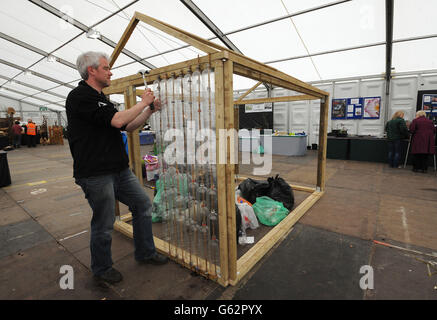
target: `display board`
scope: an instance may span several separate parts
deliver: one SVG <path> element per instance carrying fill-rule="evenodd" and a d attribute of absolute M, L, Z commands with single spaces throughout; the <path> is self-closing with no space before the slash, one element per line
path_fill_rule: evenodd
<path fill-rule="evenodd" d="M 346 113 L 347 99 L 333 99 L 332 102 L 332 114 L 331 116 L 332 120 L 342 119 L 346 119 Z"/>
<path fill-rule="evenodd" d="M 364 97 L 363 100 L 364 111 L 363 116 L 364 119 L 379 119 L 380 115 L 381 97 Z"/>
<path fill-rule="evenodd" d="M 363 115 L 363 99 L 361 98 L 350 98 L 352 99 L 347 99 L 347 114 L 346 118 L 349 119 L 362 119 Z"/>
<path fill-rule="evenodd" d="M 331 118 L 332 120 L 349 119 L 353 119 L 357 120 L 362 119 L 379 119 L 380 115 L 381 97 L 364 97 L 360 98 L 355 98 L 333 99 L 332 102 L 332 111 Z"/>
<path fill-rule="evenodd" d="M 425 94 L 423 95 L 422 104 L 422 110 L 433 115 L 437 115 L 437 94 Z"/>
<path fill-rule="evenodd" d="M 273 108 L 272 103 L 265 103 L 263 104 L 249 104 L 245 105 L 245 113 L 266 112 L 272 112 L 273 110 Z"/>
<path fill-rule="evenodd" d="M 246 105 L 238 105 L 239 111 L 239 126 L 238 124 L 239 129 L 253 129 L 251 128 L 273 129 L 273 112 L 269 111 L 246 112 Z"/>

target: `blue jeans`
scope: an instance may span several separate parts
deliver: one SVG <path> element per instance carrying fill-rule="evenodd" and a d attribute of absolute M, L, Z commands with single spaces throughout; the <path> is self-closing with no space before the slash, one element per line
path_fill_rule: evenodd
<path fill-rule="evenodd" d="M 128 168 L 118 173 L 76 179 L 76 183 L 82 188 L 93 212 L 91 223 L 91 239 L 90 243 L 91 257 L 91 269 L 94 275 L 100 275 L 111 268 L 113 264 L 111 251 L 112 235 L 113 225 L 115 221 L 115 201 L 116 199 L 128 206 L 132 214 L 133 234 L 135 250 L 135 259 L 138 260 L 146 259 L 152 256 L 156 251 L 153 238 L 151 213 L 152 209 L 152 203 L 134 174 Z"/>
<path fill-rule="evenodd" d="M 388 143 L 388 159 L 390 167 L 392 167 L 397 168 L 399 163 L 400 157 L 401 141 L 399 140 L 389 140 Z"/>

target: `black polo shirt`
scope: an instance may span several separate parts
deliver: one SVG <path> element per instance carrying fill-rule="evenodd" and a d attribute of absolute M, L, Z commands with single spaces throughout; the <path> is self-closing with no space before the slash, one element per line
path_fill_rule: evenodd
<path fill-rule="evenodd" d="M 111 121 L 114 115 L 118 111 L 114 106 L 105 96 L 103 93 L 99 93 L 84 81 L 81 81 L 76 88 L 71 91 L 68 96 L 66 102 L 66 110 L 68 122 L 67 132 L 70 149 L 74 161 L 73 168 L 73 177 L 80 178 L 119 172 L 128 167 L 128 159 L 123 142 L 120 130 L 111 126 Z"/>

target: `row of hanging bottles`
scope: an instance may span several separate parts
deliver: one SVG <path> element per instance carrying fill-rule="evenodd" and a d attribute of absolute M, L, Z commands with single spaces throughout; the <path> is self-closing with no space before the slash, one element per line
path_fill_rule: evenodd
<path fill-rule="evenodd" d="M 189 72 L 183 75 L 160 78 L 153 83 L 152 89 L 156 97 L 160 99 L 162 103 L 161 112 L 155 112 L 151 118 L 151 124 L 156 136 L 155 142 L 159 161 L 159 178 L 158 183 L 164 188 L 161 194 L 161 201 L 159 208 L 162 219 L 162 229 L 161 239 L 168 243 L 168 254 L 174 258 L 187 264 L 190 268 L 211 278 L 220 277 L 220 257 L 218 231 L 217 179 L 215 161 L 215 141 L 208 140 L 200 134 L 202 129 L 211 129 L 215 134 L 215 124 L 214 71 L 207 64 L 205 69 L 201 71 L 198 66 L 194 72 Z M 164 156 L 165 149 L 174 141 L 165 141 L 164 137 L 167 130 L 175 129 L 184 133 L 183 144 L 179 145 L 176 152 L 183 152 L 183 163 L 166 163 Z M 195 163 L 188 161 L 205 141 L 208 145 L 208 152 L 200 154 L 196 159 Z M 190 139 L 189 127 L 199 138 L 194 141 Z M 206 157 L 214 158 L 214 162 L 210 163 Z"/>

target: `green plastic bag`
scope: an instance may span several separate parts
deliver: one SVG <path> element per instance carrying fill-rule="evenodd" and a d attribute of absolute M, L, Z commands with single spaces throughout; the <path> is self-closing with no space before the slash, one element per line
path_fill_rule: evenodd
<path fill-rule="evenodd" d="M 256 153 L 259 154 L 264 154 L 264 147 L 261 145 L 260 144 L 256 150 Z"/>
<path fill-rule="evenodd" d="M 158 179 L 156 182 L 156 193 L 153 200 L 152 207 L 152 221 L 153 223 L 162 221 L 162 213 L 169 207 L 174 207 L 173 198 L 167 200 L 166 202 L 161 199 L 164 195 L 165 190 L 164 186 L 167 190 L 171 188 L 178 191 L 179 194 L 184 197 L 188 195 L 188 177 L 185 175 L 177 175 L 166 181 L 165 186 L 162 179 Z"/>
<path fill-rule="evenodd" d="M 272 199 L 266 196 L 256 198 L 256 201 L 253 205 L 253 209 L 260 223 L 269 226 L 275 226 L 281 221 L 289 214 L 289 210 L 283 206 L 283 204 Z"/>

